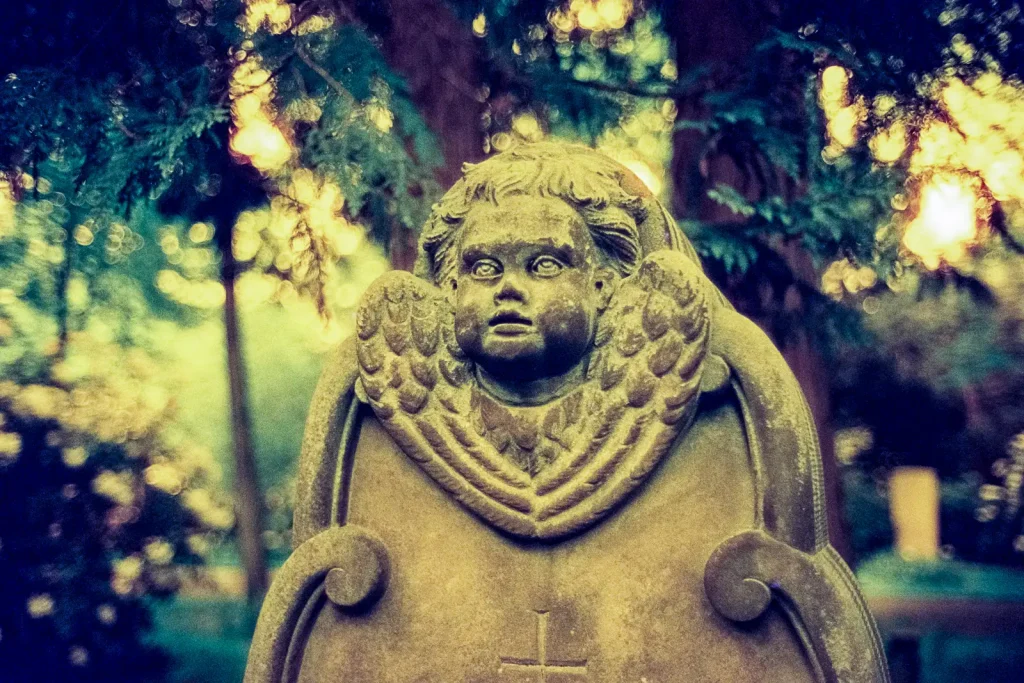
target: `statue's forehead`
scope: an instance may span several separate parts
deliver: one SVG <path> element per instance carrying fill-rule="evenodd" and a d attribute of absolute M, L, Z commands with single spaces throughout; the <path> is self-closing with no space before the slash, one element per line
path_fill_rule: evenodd
<path fill-rule="evenodd" d="M 542 244 L 558 248 L 587 249 L 593 241 L 582 218 L 571 206 L 558 198 L 521 195 L 503 198 L 497 202 L 481 201 L 470 210 L 466 217 L 460 242 L 463 249 L 479 246 L 506 244 Z"/>

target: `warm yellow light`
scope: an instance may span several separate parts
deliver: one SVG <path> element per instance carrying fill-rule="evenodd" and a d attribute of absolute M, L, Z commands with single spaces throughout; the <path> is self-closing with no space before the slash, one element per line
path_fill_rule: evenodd
<path fill-rule="evenodd" d="M 276 171 L 287 165 L 295 153 L 291 144 L 277 121 L 278 117 L 271 104 L 274 94 L 274 85 L 270 73 L 263 68 L 258 58 L 249 56 L 234 69 L 231 80 L 232 116 L 235 127 L 230 143 L 231 149 L 238 154 L 247 157 L 252 165 L 264 172 Z M 267 11 L 272 13 L 277 10 L 268 6 Z M 271 2 L 276 7 L 280 6 L 275 2 Z M 251 4 L 250 9 L 257 5 Z"/>
<path fill-rule="evenodd" d="M 531 112 L 525 112 L 515 116 L 512 121 L 512 128 L 515 133 L 526 141 L 533 142 L 538 141 L 543 138 L 544 134 L 543 130 L 537 117 Z"/>
<path fill-rule="evenodd" d="M 292 176 L 291 183 L 288 189 L 289 196 L 298 203 L 308 205 L 315 201 L 320 189 L 320 181 L 312 171 L 308 169 L 302 168 L 296 170 Z"/>
<path fill-rule="evenodd" d="M 255 232 L 241 231 L 237 231 L 233 234 L 232 245 L 232 251 L 236 260 L 243 262 L 249 261 L 255 258 L 262 246 L 262 242 L 259 234 Z"/>
<path fill-rule="evenodd" d="M 287 239 L 295 229 L 300 219 L 300 214 L 297 208 L 285 197 L 275 197 L 272 201 L 268 221 L 268 232 L 277 239 Z"/>
<path fill-rule="evenodd" d="M 878 132 L 869 142 L 869 146 L 875 159 L 883 163 L 893 163 L 901 157 L 906 149 L 907 143 L 906 126 L 901 122 L 896 122 L 891 126 Z"/>
<path fill-rule="evenodd" d="M 936 268 L 944 261 L 952 261 L 964 256 L 967 248 L 977 237 L 977 197 L 972 187 L 958 177 L 938 177 L 929 182 L 922 190 L 919 215 L 909 225 L 903 237 L 904 246 L 920 258 L 927 267 Z"/>
<path fill-rule="evenodd" d="M 54 611 L 54 599 L 47 593 L 32 595 L 26 603 L 27 611 L 32 618 L 39 618 L 52 615 Z"/>
<path fill-rule="evenodd" d="M 213 226 L 208 223 L 202 222 L 196 222 L 190 228 L 188 234 L 190 240 L 195 243 L 203 243 L 208 241 L 213 237 L 214 233 Z"/>
<path fill-rule="evenodd" d="M 171 299 L 185 305 L 201 308 L 215 308 L 223 305 L 225 298 L 224 287 L 218 282 L 214 280 L 191 281 L 175 271 L 166 269 L 158 272 L 155 281 L 157 288 Z"/>
<path fill-rule="evenodd" d="M 633 0 L 573 0 L 548 14 L 549 23 L 559 32 L 566 34 L 572 31 L 577 26 L 585 30 L 594 32 L 607 31 L 616 31 L 623 28 L 632 14 L 634 7 Z"/>
<path fill-rule="evenodd" d="M 388 108 L 380 104 L 375 103 L 371 103 L 366 106 L 366 115 L 374 125 L 382 132 L 386 133 L 390 131 L 394 123 L 394 115 Z"/>
<path fill-rule="evenodd" d="M 330 253 L 337 257 L 349 256 L 356 252 L 366 238 L 363 228 L 348 222 L 343 213 L 345 199 L 340 187 L 330 180 L 320 177 L 308 169 L 298 169 L 292 175 L 291 181 L 285 190 L 285 196 L 272 203 L 269 231 L 280 238 L 292 234 L 301 221 L 309 233 L 295 233 L 288 242 L 291 253 L 287 255 L 287 268 L 295 268 L 296 277 L 302 278 L 302 254 L 313 246 L 311 237 L 319 237 L 327 246 Z"/>
<path fill-rule="evenodd" d="M 269 301 L 275 294 L 279 280 L 274 275 L 250 271 L 241 276 L 236 283 L 236 293 L 240 304 L 245 307 L 251 307 Z"/>
<path fill-rule="evenodd" d="M 305 20 L 291 32 L 295 35 L 306 35 L 323 31 L 334 25 L 334 18 L 331 16 L 315 15 Z"/>
<path fill-rule="evenodd" d="M 9 182 L 0 180 L 0 240 L 14 234 L 15 220 L 15 202 L 12 189 Z"/>
<path fill-rule="evenodd" d="M 656 195 L 660 194 L 663 185 L 661 180 L 655 174 L 647 163 L 637 160 L 625 161 L 624 165 L 628 168 Z"/>
<path fill-rule="evenodd" d="M 874 113 L 878 116 L 884 116 L 896 106 L 897 102 L 896 98 L 890 94 L 884 93 L 876 96 L 873 102 Z"/>
<path fill-rule="evenodd" d="M 163 462 L 150 465 L 144 472 L 145 479 L 148 484 L 173 495 L 177 495 L 183 490 L 185 482 L 183 474 L 177 467 L 170 463 Z"/>
<path fill-rule="evenodd" d="M 178 251 L 180 246 L 177 235 L 171 232 L 163 233 L 159 241 L 159 244 L 163 252 L 168 255 L 172 254 Z"/>
<path fill-rule="evenodd" d="M 596 7 L 597 12 L 604 23 L 608 28 L 615 29 L 619 29 L 624 26 L 632 9 L 632 3 L 627 0 L 598 0 Z"/>
<path fill-rule="evenodd" d="M 911 160 L 911 172 L 921 172 L 931 168 L 947 166 L 958 167 L 963 165 L 960 156 L 962 140 L 947 124 L 934 120 L 923 127 L 919 134 L 917 148 Z"/>
<path fill-rule="evenodd" d="M 250 0 L 247 5 L 246 11 L 242 21 L 243 26 L 248 33 L 253 34 L 262 27 L 266 27 L 272 34 L 280 34 L 290 28 L 293 10 L 292 5 L 282 0 Z"/>
<path fill-rule="evenodd" d="M 271 73 L 262 67 L 258 58 L 250 56 L 235 68 L 232 74 L 231 85 L 232 95 L 237 98 L 247 93 L 256 93 L 262 101 L 270 96 L 272 89 L 270 83 Z"/>
<path fill-rule="evenodd" d="M 825 68 L 822 72 L 822 90 L 827 94 L 839 94 L 846 91 L 849 81 L 849 71 L 844 67 L 837 65 L 832 65 Z"/>
<path fill-rule="evenodd" d="M 849 71 L 843 67 L 834 65 L 823 70 L 821 77 L 821 85 L 819 93 L 819 103 L 828 117 L 835 115 L 848 101 L 849 93 Z"/>
<path fill-rule="evenodd" d="M 335 184 L 326 181 L 320 186 L 318 195 L 306 205 L 306 220 L 313 226 L 326 232 L 344 222 L 341 216 L 344 200 L 340 190 Z"/>
<path fill-rule="evenodd" d="M 548 18 L 550 25 L 558 32 L 562 34 L 567 34 L 575 28 L 576 24 L 575 16 L 568 10 L 557 9 L 550 12 Z"/>
<path fill-rule="evenodd" d="M 479 37 L 485 36 L 487 31 L 487 22 L 485 14 L 481 11 L 475 18 L 472 23 L 472 29 L 474 34 Z"/>
<path fill-rule="evenodd" d="M 836 300 L 842 300 L 847 293 L 856 294 L 864 290 L 869 289 L 877 284 L 877 274 L 869 265 L 859 266 L 848 259 L 842 258 L 831 263 L 823 272 L 821 280 L 823 293 L 824 293 Z"/>
<path fill-rule="evenodd" d="M 292 157 L 293 150 L 289 142 L 282 132 L 268 120 L 257 118 L 248 121 L 241 127 L 236 130 L 231 139 L 231 147 L 233 151 L 249 158 L 254 166 L 262 171 L 271 171 L 279 169 L 286 165 Z"/>
<path fill-rule="evenodd" d="M 850 73 L 846 68 L 833 64 L 822 71 L 818 96 L 819 105 L 825 116 L 830 145 L 826 150 L 828 156 L 837 157 L 857 142 L 861 126 L 867 118 L 868 104 L 862 95 L 851 99 L 850 88 Z"/>
<path fill-rule="evenodd" d="M 830 118 L 827 127 L 830 138 L 843 147 L 851 147 L 856 141 L 857 128 L 859 123 L 856 109 L 852 106 L 839 109 L 834 116 Z"/>
<path fill-rule="evenodd" d="M 867 108 L 863 97 L 859 96 L 850 105 L 839 107 L 829 117 L 827 128 L 830 137 L 833 142 L 845 148 L 849 148 L 856 144 L 862 126 L 867 116 Z"/>
<path fill-rule="evenodd" d="M 232 110 L 236 119 L 241 120 L 251 119 L 260 115 L 263 105 L 263 100 L 257 92 L 251 91 L 235 99 Z"/>
<path fill-rule="evenodd" d="M 979 175 L 985 181 L 993 195 L 1000 201 L 1024 199 L 1024 158 L 1016 142 L 1024 136 L 1024 86 L 1018 81 L 1004 80 L 998 72 L 988 71 L 969 84 L 957 78 L 951 78 L 934 85 L 931 95 L 942 103 L 954 125 L 932 122 L 922 131 L 920 142 L 912 160 L 912 170 L 940 167 L 964 168 Z"/>
<path fill-rule="evenodd" d="M 577 21 L 580 27 L 589 30 L 596 30 L 600 28 L 602 24 L 602 19 L 595 6 L 591 4 L 587 4 L 580 9 L 577 16 Z"/>

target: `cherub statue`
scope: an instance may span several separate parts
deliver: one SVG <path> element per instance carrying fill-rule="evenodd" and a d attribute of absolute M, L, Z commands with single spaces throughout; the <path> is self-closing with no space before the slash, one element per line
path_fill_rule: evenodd
<path fill-rule="evenodd" d="M 817 443 L 802 395 L 777 351 L 758 329 L 732 309 L 702 273 L 696 255 L 663 207 L 628 169 L 587 148 L 557 142 L 521 146 L 470 167 L 435 207 L 424 229 L 416 274 L 389 272 L 369 288 L 358 309 L 355 338 L 343 346 L 316 391 L 303 448 L 295 523 L 296 551 L 278 574 L 262 611 L 246 676 L 247 682 L 330 681 L 825 681 L 887 681 L 878 635 L 846 566 L 827 543 Z"/>

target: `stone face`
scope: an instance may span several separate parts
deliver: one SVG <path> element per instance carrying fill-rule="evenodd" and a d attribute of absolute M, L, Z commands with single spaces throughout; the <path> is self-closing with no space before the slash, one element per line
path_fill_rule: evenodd
<path fill-rule="evenodd" d="M 734 312 L 702 273 L 695 255 L 662 207 L 627 170 L 587 148 L 543 142 L 518 148 L 469 169 L 436 208 L 424 231 L 417 274 L 388 273 L 368 290 L 358 311 L 356 338 L 343 345 L 318 385 L 304 440 L 295 524 L 297 549 L 276 578 L 262 610 L 247 669 L 246 681 L 693 682 L 888 680 L 877 634 L 848 569 L 827 544 L 817 444 L 804 399 L 779 354 L 756 327 Z"/>

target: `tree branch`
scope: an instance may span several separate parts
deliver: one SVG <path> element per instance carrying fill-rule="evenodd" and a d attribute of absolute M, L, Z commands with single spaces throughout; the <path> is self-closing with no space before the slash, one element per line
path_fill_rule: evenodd
<path fill-rule="evenodd" d="M 1021 243 L 1010 231 L 1006 220 L 1005 213 L 1000 204 L 997 202 L 992 205 L 992 214 L 990 220 L 993 229 L 1001 238 L 1009 249 L 1018 254 L 1024 255 L 1024 243 Z"/>
<path fill-rule="evenodd" d="M 354 107 L 356 103 L 355 99 L 347 89 L 324 68 L 312 59 L 301 45 L 296 45 L 295 54 L 312 70 L 316 73 L 340 96 Z"/>
<path fill-rule="evenodd" d="M 652 90 L 636 84 L 615 84 L 596 81 L 584 81 L 572 78 L 566 78 L 574 84 L 598 91 L 631 95 L 635 97 L 655 99 L 666 98 L 678 99 L 693 96 L 700 93 L 701 89 L 673 88 Z"/>

